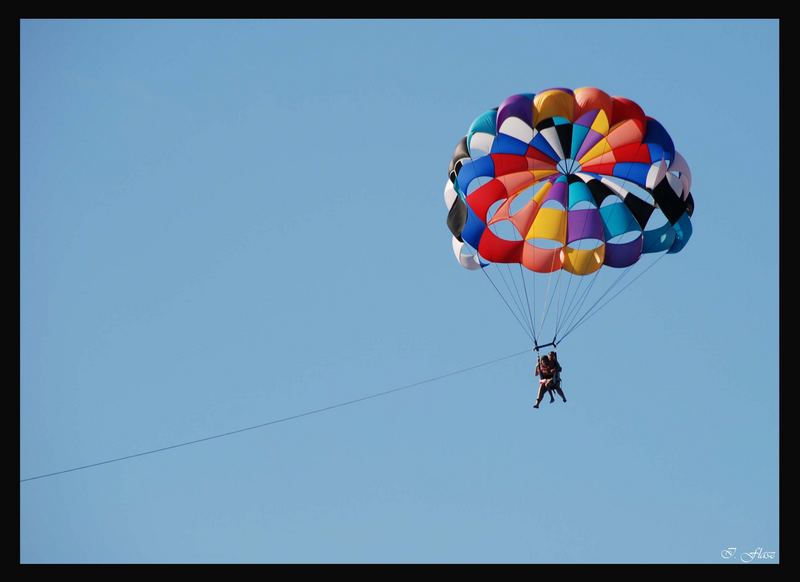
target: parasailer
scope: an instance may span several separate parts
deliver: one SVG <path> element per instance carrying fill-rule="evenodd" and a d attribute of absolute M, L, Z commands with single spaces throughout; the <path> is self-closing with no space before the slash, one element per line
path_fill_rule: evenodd
<path fill-rule="evenodd" d="M 544 356 L 539 358 L 535 370 L 534 374 L 540 378 L 538 391 L 536 401 L 533 407 L 538 408 L 546 393 L 550 396 L 550 403 L 554 402 L 552 382 L 553 382 L 553 369 L 551 365 L 549 355 Z"/>
<path fill-rule="evenodd" d="M 553 368 L 553 377 L 551 383 L 551 396 L 554 389 L 566 404 L 567 401 L 562 388 L 561 373 L 563 369 L 558 360 L 557 353 L 554 351 L 550 351 L 548 355 L 550 358 L 551 365 Z"/>

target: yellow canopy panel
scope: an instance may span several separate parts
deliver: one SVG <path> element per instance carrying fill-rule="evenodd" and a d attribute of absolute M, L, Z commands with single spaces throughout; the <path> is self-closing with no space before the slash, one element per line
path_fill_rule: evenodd
<path fill-rule="evenodd" d="M 540 120 L 555 117 L 562 117 L 572 121 L 573 117 L 574 97 L 569 93 L 556 89 L 542 92 L 536 95 L 533 101 L 534 111 L 534 127 Z"/>
<path fill-rule="evenodd" d="M 553 208 L 540 208 L 526 237 L 526 240 L 535 239 L 547 239 L 556 241 L 564 244 L 566 241 L 567 219 L 567 211 Z"/>
<path fill-rule="evenodd" d="M 585 275 L 590 274 L 598 270 L 603 264 L 605 256 L 605 242 L 602 245 L 594 249 L 589 249 L 585 250 L 568 247 L 564 247 L 564 261 L 563 268 L 569 272 L 578 275 Z"/>

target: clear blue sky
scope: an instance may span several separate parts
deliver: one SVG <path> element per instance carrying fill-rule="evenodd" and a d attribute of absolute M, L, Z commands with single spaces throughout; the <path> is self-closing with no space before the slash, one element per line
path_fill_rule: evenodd
<path fill-rule="evenodd" d="M 568 403 L 533 410 L 533 357 L 523 356 L 386 397 L 220 440 L 20 485 L 20 560 L 39 562 L 719 562 L 722 549 L 778 551 L 778 21 L 548 21 L 21 21 L 21 249 L 21 478 L 232 430 L 420 380 L 525 349 L 530 343 L 479 274 L 459 268 L 452 255 L 442 192 L 451 152 L 473 118 L 513 93 L 592 85 L 635 100 L 665 125 L 693 170 L 694 236 L 682 253 L 667 257 L 562 345 Z"/>

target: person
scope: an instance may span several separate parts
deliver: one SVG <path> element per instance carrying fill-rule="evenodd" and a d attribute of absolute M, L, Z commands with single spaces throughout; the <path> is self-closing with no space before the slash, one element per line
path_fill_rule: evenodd
<path fill-rule="evenodd" d="M 551 351 L 548 355 L 553 371 L 553 376 L 550 385 L 551 404 L 553 401 L 552 391 L 554 390 L 557 392 L 564 402 L 567 402 L 561 386 L 561 375 L 562 367 L 558 361 L 556 351 Z"/>
<path fill-rule="evenodd" d="M 552 393 L 552 384 L 555 368 L 551 363 L 549 354 L 539 358 L 538 362 L 535 369 L 535 375 L 540 377 L 539 386 L 536 402 L 533 408 L 539 408 L 540 403 L 544 397 L 546 391 L 550 396 L 550 403 L 555 402 Z"/>

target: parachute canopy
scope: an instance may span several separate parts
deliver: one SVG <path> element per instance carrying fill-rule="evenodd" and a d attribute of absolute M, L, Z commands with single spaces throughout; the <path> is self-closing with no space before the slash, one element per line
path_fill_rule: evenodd
<path fill-rule="evenodd" d="M 467 269 L 484 270 L 490 265 L 520 265 L 520 285 L 526 285 L 525 275 L 563 273 L 582 278 L 606 270 L 630 269 L 646 254 L 674 254 L 683 249 L 691 236 L 694 202 L 691 192 L 691 173 L 685 159 L 677 152 L 668 131 L 634 102 L 590 87 L 575 89 L 557 88 L 507 97 L 501 104 L 474 119 L 451 158 L 444 194 L 454 253 L 460 264 Z M 531 323 L 524 326 L 535 336 L 535 318 L 519 293 L 517 315 Z M 575 309 L 576 305 L 561 297 L 560 308 Z"/>

